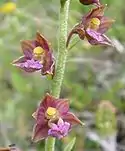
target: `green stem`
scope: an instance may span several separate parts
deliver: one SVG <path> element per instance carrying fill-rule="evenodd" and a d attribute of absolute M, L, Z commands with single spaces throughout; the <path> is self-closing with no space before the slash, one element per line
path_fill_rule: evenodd
<path fill-rule="evenodd" d="M 60 24 L 59 33 L 58 50 L 57 63 L 55 75 L 52 83 L 52 90 L 51 94 L 56 97 L 58 98 L 60 94 L 61 90 L 61 86 L 63 81 L 64 74 L 66 61 L 67 57 L 68 51 L 66 48 L 67 33 L 68 21 L 69 8 L 70 0 L 62 0 L 65 1 L 61 3 L 60 14 Z M 48 137 L 50 138 L 46 139 L 45 150 L 46 151 L 54 151 L 55 142 L 55 138 Z"/>
<path fill-rule="evenodd" d="M 66 48 L 67 32 L 68 22 L 68 18 L 69 8 L 70 0 L 66 0 L 61 6 L 60 13 L 60 28 L 59 33 L 58 50 L 57 63 L 56 72 L 53 80 L 52 87 L 52 95 L 53 95 L 58 98 L 60 94 L 61 88 L 61 87 L 63 80 L 64 75 L 65 67 L 68 51 Z"/>
<path fill-rule="evenodd" d="M 54 151 L 55 142 L 55 138 L 51 137 L 48 137 L 46 140 L 45 145 L 45 151 Z"/>

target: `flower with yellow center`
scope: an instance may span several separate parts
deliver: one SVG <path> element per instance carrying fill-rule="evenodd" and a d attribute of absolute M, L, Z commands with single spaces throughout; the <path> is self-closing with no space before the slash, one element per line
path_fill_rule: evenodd
<path fill-rule="evenodd" d="M 4 4 L 0 7 L 0 12 L 3 13 L 8 14 L 14 12 L 16 9 L 16 4 L 13 2 L 8 2 Z"/>
<path fill-rule="evenodd" d="M 53 55 L 52 50 L 47 40 L 38 32 L 36 34 L 36 38 L 33 40 L 23 40 L 21 43 L 22 50 L 23 52 L 23 56 L 13 61 L 13 65 L 18 67 L 22 69 L 27 72 L 32 73 L 32 72 L 41 71 L 41 74 L 44 75 L 51 75 L 52 78 L 54 76 L 55 66 L 55 59 Z"/>
<path fill-rule="evenodd" d="M 83 124 L 74 114 L 69 111 L 69 101 L 66 99 L 55 98 L 55 97 L 48 94 L 46 94 L 46 95 L 42 101 L 41 101 L 40 105 L 37 109 L 33 116 L 35 119 L 35 123 L 33 131 L 33 135 L 32 140 L 35 141 L 35 142 L 48 137 L 49 136 L 55 137 L 59 139 L 67 135 L 69 131 L 74 125 L 79 124 Z"/>
<path fill-rule="evenodd" d="M 92 18 L 90 21 L 89 27 L 90 29 L 94 29 L 94 30 L 98 29 L 101 22 L 100 21 L 98 18 Z"/>
<path fill-rule="evenodd" d="M 48 107 L 47 111 L 46 112 L 46 118 L 49 119 L 56 119 L 58 117 L 58 113 L 57 109 L 52 107 Z"/>
<path fill-rule="evenodd" d="M 113 46 L 113 44 L 111 40 L 105 35 L 106 32 L 111 26 L 114 21 L 114 20 L 104 16 L 104 11 L 107 6 L 108 5 L 101 5 L 92 9 L 82 17 L 81 22 L 75 25 L 69 34 L 67 40 L 66 46 L 67 48 L 71 39 L 74 34 L 78 34 L 78 35 L 81 40 L 85 40 L 83 39 L 86 38 L 88 42 L 92 45 L 100 45 Z M 90 4 L 88 3 L 93 1 L 89 0 L 91 1 L 84 0 L 79 1 L 83 3 L 88 2 L 85 4 Z M 93 0 L 94 3 L 98 2 L 100 1 Z"/>

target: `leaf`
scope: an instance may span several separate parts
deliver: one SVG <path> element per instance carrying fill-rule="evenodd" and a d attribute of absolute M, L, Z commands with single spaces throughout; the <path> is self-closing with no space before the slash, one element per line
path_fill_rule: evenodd
<path fill-rule="evenodd" d="M 74 137 L 68 144 L 64 149 L 64 151 L 71 151 L 72 150 L 74 146 L 76 141 L 76 137 Z"/>

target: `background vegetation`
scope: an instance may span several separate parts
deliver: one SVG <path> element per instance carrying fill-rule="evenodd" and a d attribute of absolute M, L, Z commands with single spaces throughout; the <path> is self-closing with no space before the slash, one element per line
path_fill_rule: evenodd
<path fill-rule="evenodd" d="M 101 0 L 102 3 L 108 3 L 108 8 L 105 14 L 116 20 L 116 22 L 107 34 L 114 41 L 115 48 L 103 47 L 93 47 L 86 42 L 88 41 L 81 41 L 71 50 L 69 54 L 63 87 L 61 97 L 66 97 L 71 99 L 71 108 L 86 124 L 84 128 L 78 127 L 66 138 L 60 141 L 57 141 L 57 150 L 62 150 L 65 145 L 76 135 L 76 144 L 73 150 L 82 151 L 102 151 L 100 150 L 108 151 L 106 147 L 108 147 L 112 151 L 117 151 L 112 149 L 116 145 L 118 150 L 123 151 L 125 143 L 124 139 L 125 135 L 124 125 L 125 101 L 125 46 L 125 25 L 125 14 L 124 0 Z M 31 141 L 32 129 L 34 121 L 31 115 L 35 110 L 39 102 L 43 96 L 49 89 L 51 83 L 48 79 L 41 77 L 39 73 L 28 74 L 12 66 L 11 62 L 22 54 L 20 44 L 20 40 L 33 38 L 38 30 L 46 36 L 52 44 L 55 55 L 57 54 L 58 24 L 59 4 L 59 0 L 16 0 L 17 10 L 10 14 L 0 14 L 0 146 L 8 146 L 8 144 L 15 143 L 25 151 L 37 149 L 41 151 L 44 150 L 44 142 L 36 144 L 32 144 Z M 80 19 L 84 13 L 88 11 L 88 7 L 81 5 L 78 0 L 72 0 L 69 22 L 69 31 Z M 106 112 L 105 107 L 100 108 L 98 105 L 102 100 L 109 100 L 113 104 L 117 111 L 116 119 L 114 116 L 110 109 Z M 0 5 L 6 2 L 5 0 L 1 0 Z"/>

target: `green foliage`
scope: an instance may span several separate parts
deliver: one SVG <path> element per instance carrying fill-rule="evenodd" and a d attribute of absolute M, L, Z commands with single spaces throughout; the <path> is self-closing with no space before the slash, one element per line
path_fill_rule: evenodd
<path fill-rule="evenodd" d="M 64 149 L 64 151 L 71 151 L 73 148 L 75 144 L 76 140 L 75 136 L 68 144 Z"/>
<path fill-rule="evenodd" d="M 98 130 L 101 136 L 102 134 L 103 138 L 104 136 L 108 136 L 113 134 L 116 130 L 116 120 L 115 115 L 110 108 L 110 106 L 108 109 L 108 106 L 104 106 L 102 107 L 98 107 L 97 111 L 96 112 L 96 125 Z"/>

